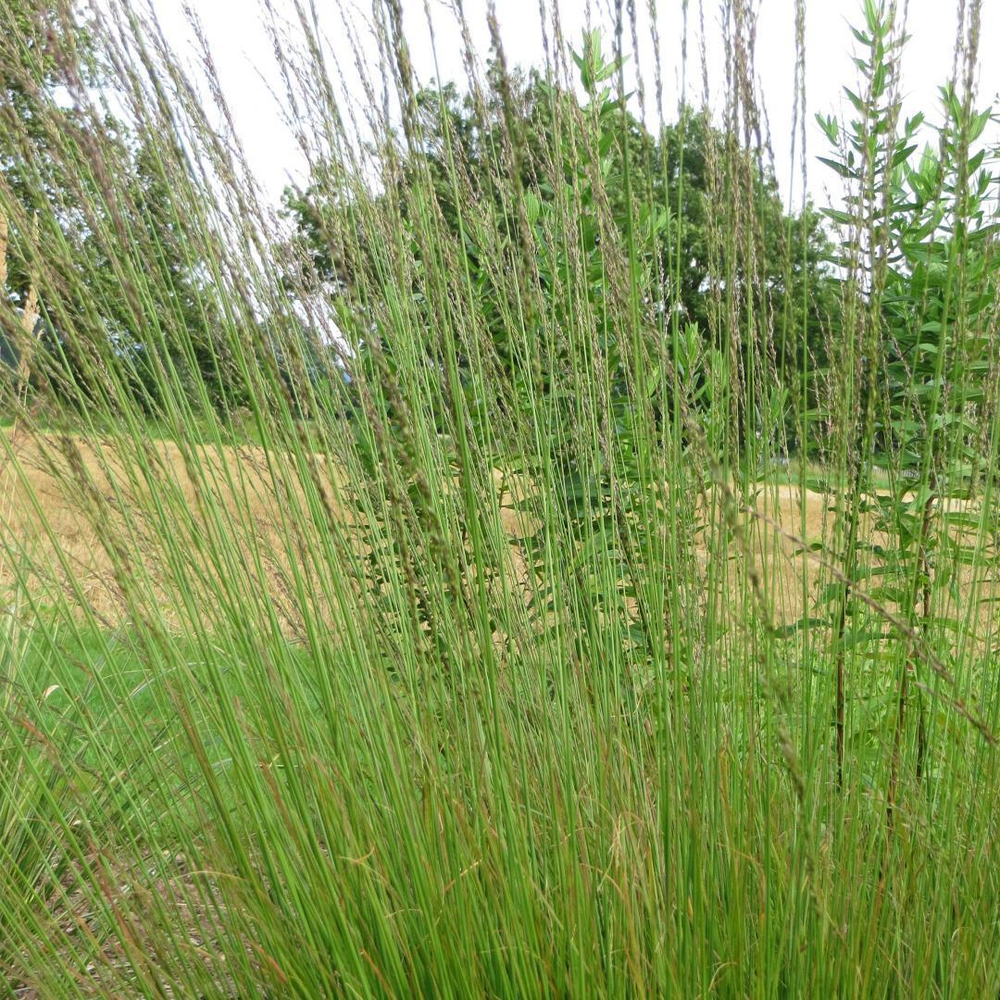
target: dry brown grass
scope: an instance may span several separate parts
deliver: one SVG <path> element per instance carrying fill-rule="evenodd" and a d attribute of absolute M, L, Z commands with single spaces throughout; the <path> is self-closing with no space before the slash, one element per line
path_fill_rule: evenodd
<path fill-rule="evenodd" d="M 145 458 L 148 470 L 130 469 L 112 448 L 75 440 L 70 443 L 23 432 L 5 430 L 3 479 L 6 494 L 2 508 L 9 513 L 0 527 L 6 537 L 8 555 L 0 554 L 0 589 L 12 583 L 15 562 L 31 566 L 30 584 L 42 604 L 55 602 L 62 596 L 86 605 L 100 621 L 113 625 L 128 617 L 129 610 L 109 539 L 126 530 L 131 537 L 130 551 L 144 551 L 144 569 L 153 583 L 167 622 L 175 616 L 169 580 L 178 567 L 170 567 L 162 543 L 162 526 L 150 523 L 156 512 L 149 495 L 152 489 L 169 489 L 173 495 L 164 508 L 178 539 L 209 530 L 200 513 L 209 509 L 207 489 L 221 505 L 211 507 L 230 533 L 241 536 L 263 555 L 271 601 L 284 604 L 288 570 L 280 558 L 288 541 L 278 494 L 269 481 L 264 453 L 258 448 L 229 449 L 221 456 L 212 448 L 197 448 L 187 460 L 176 443 L 150 440 Z"/>
<path fill-rule="evenodd" d="M 288 512 L 304 502 L 295 474 L 271 474 L 264 450 L 249 445 L 222 450 L 200 446 L 187 455 L 172 441 L 149 441 L 145 457 L 149 471 L 142 477 L 110 448 L 75 440 L 71 443 L 7 429 L 1 458 L 5 495 L 1 498 L 8 555 L 0 554 L 0 591 L 13 582 L 14 558 L 32 566 L 30 585 L 42 606 L 68 596 L 70 603 L 85 604 L 98 620 L 112 626 L 128 619 L 131 612 L 107 541 L 116 531 L 129 530 L 133 544 L 145 553 L 143 568 L 166 622 L 180 618 L 171 582 L 179 571 L 162 550 L 163 525 L 151 525 L 150 488 L 175 491 L 166 517 L 178 519 L 169 530 L 194 543 L 200 533 L 223 530 L 238 540 L 246 562 L 242 568 L 270 602 L 288 634 L 298 634 L 301 614 L 295 594 L 290 534 L 315 528 L 289 521 Z M 745 500 L 759 516 L 744 513 L 745 541 L 724 554 L 712 549 L 701 532 L 696 553 L 707 586 L 745 589 L 743 572 L 729 572 L 720 562 L 750 561 L 758 570 L 777 625 L 798 620 L 829 576 L 826 568 L 832 559 L 828 550 L 807 551 L 802 544 L 830 540 L 834 518 L 832 497 L 787 485 L 771 485 Z M 515 512 L 499 475 L 495 484 L 503 496 L 501 516 L 511 542 L 511 571 L 526 585 L 527 567 L 517 540 L 526 531 L 523 516 Z M 964 597 L 983 587 L 982 597 L 994 590 L 982 571 L 966 567 L 961 576 L 960 592 Z M 988 628 L 994 615 L 992 603 L 983 603 L 979 626 Z M 890 540 L 871 531 L 870 518 L 863 527 L 868 540 L 886 546 Z M 342 478 L 327 464 L 323 466 L 327 485 L 343 485 Z M 355 520 L 343 505 L 332 504 L 333 514 L 347 524 Z M 81 469 L 96 495 L 88 502 L 80 485 Z M 210 572 L 202 585 L 204 599 L 211 599 Z M 77 452 L 80 468 L 74 471 L 67 446 Z M 202 523 L 202 511 L 212 511 L 212 524 Z M 292 488 L 296 496 L 279 495 Z M 738 594 L 733 611 L 742 605 Z"/>

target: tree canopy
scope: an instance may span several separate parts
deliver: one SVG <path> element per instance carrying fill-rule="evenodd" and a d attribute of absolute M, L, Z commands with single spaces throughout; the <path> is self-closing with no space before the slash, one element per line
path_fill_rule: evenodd
<path fill-rule="evenodd" d="M 531 277 L 552 292 L 563 248 L 552 247 L 546 239 L 546 214 L 571 208 L 577 215 L 582 252 L 592 258 L 592 296 L 600 297 L 608 278 L 608 226 L 638 249 L 661 294 L 658 302 L 644 304 L 666 336 L 676 322 L 681 331 L 694 326 L 702 349 L 726 350 L 726 296 L 754 287 L 768 343 L 752 347 L 770 358 L 776 374 L 800 371 L 806 353 L 819 365 L 825 357 L 824 317 L 830 317 L 837 298 L 826 264 L 831 254 L 821 215 L 809 205 L 801 213 L 786 212 L 775 178 L 760 154 L 743 148 L 731 134 L 714 124 L 709 113 L 684 105 L 674 121 L 653 134 L 611 87 L 619 65 L 601 53 L 601 35 L 594 33 L 575 55 L 582 93 L 552 83 L 536 70 L 503 72 L 495 62 L 488 67 L 489 88 L 464 93 L 451 81 L 415 91 L 404 143 L 396 135 L 398 169 L 375 199 L 394 202 L 405 225 L 426 208 L 412 193 L 423 183 L 433 192 L 435 213 L 471 268 L 471 283 L 496 320 L 492 326 L 498 358 L 512 386 L 524 375 L 511 345 L 505 342 L 503 315 L 515 305 L 504 301 L 496 264 L 498 251 L 506 268 Z M 349 299 L 366 267 L 363 236 L 346 248 L 332 234 L 331 218 L 345 194 L 331 179 L 343 172 L 340 163 L 320 163 L 306 191 L 286 193 L 286 204 L 318 282 Z M 762 274 L 748 274 L 745 255 L 732 246 L 723 206 L 749 184 L 741 196 L 752 204 Z M 533 239 L 526 242 L 510 212 L 512 184 L 523 195 Z M 468 205 L 479 205 L 477 219 L 470 218 Z M 382 342 L 379 349 L 391 355 L 393 344 Z M 801 389 L 790 375 L 788 392 Z"/>
<path fill-rule="evenodd" d="M 5 68 L 0 97 L 0 205 L 6 205 L 7 299 L 22 308 L 33 288 L 32 254 L 44 253 L 46 279 L 57 284 L 58 295 L 34 288 L 39 317 L 34 334 L 44 348 L 32 369 L 33 380 L 47 379 L 56 393 L 67 380 L 83 380 L 80 351 L 113 352 L 132 372 L 133 391 L 155 407 L 151 366 L 167 363 L 182 382 L 192 383 L 196 371 L 216 398 L 226 389 L 207 345 L 216 313 L 191 243 L 179 237 L 172 173 L 184 160 L 161 146 L 167 140 L 146 133 L 107 112 L 91 95 L 108 83 L 108 74 L 98 61 L 88 18 L 73 0 L 13 0 L 0 11 L 0 62 Z M 126 238 L 159 280 L 144 282 L 141 289 L 117 266 L 116 244 Z M 20 356 L 24 325 L 8 313 L 0 330 L 0 353 L 10 365 Z M 183 343 L 159 334 L 153 318 L 169 312 L 179 318 L 178 328 L 188 331 Z M 100 288 L 82 288 L 83 275 L 90 286 L 99 277 Z M 132 219 L 131 231 L 123 231 L 123 218 Z M 108 179 L 111 174 L 119 181 L 113 191 Z M 39 222 L 50 231 L 38 232 Z"/>

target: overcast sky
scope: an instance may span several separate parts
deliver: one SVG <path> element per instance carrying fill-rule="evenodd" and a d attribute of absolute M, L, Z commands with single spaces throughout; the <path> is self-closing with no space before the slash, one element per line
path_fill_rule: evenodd
<path fill-rule="evenodd" d="M 276 203 L 286 184 L 304 180 L 304 163 L 269 88 L 276 82 L 273 54 L 255 0 L 187 0 L 203 24 L 248 157 L 269 197 Z M 806 0 L 806 82 L 808 113 L 809 190 L 815 199 L 823 200 L 828 171 L 814 157 L 826 153 L 825 140 L 812 118 L 816 112 L 837 112 L 842 106 L 842 85 L 855 83 L 856 71 L 850 59 L 856 46 L 848 26 L 860 20 L 861 0 Z M 794 58 L 794 0 L 760 0 L 755 69 L 771 128 L 778 175 L 787 198 L 800 200 L 799 169 L 790 170 Z M 959 0 L 909 0 L 907 25 L 912 37 L 905 52 L 903 81 L 907 113 L 938 111 L 937 88 L 951 76 Z M 413 62 L 422 82 L 435 76 L 435 54 L 442 78 L 460 81 L 465 77 L 457 32 L 445 0 L 426 0 L 436 24 L 436 45 L 431 48 L 423 0 L 401 0 Z M 724 90 L 717 0 L 690 0 L 686 91 L 691 102 L 700 105 L 703 91 L 698 20 L 702 9 L 709 43 L 710 103 L 718 110 Z M 525 66 L 543 64 L 543 52 L 538 0 L 497 0 L 498 16 L 508 62 Z M 681 92 L 681 41 L 683 33 L 680 0 L 660 0 L 661 67 L 667 108 L 675 108 Z M 1000 0 L 985 0 L 983 7 L 979 104 L 993 100 L 1000 91 Z M 577 41 L 589 15 L 593 24 L 612 25 L 606 0 L 562 0 L 560 11 L 566 38 Z M 373 0 L 316 0 L 323 19 L 322 28 L 334 50 L 343 47 L 342 13 L 346 9 L 362 20 Z M 182 48 L 187 38 L 182 0 L 150 0 L 170 38 Z M 488 54 L 485 0 L 464 0 L 479 52 Z M 651 35 L 647 21 L 640 30 L 640 66 L 649 90 L 653 79 Z M 290 12 L 290 0 L 270 0 L 277 13 Z M 345 87 L 356 98 L 362 97 L 355 82 L 345 77 Z"/>

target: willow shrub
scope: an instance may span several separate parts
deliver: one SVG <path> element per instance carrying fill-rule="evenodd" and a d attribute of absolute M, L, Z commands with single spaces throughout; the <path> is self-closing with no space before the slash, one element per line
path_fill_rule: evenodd
<path fill-rule="evenodd" d="M 494 18 L 490 72 L 467 50 L 465 87 L 489 141 L 475 166 L 461 159 L 441 101 L 442 175 L 421 154 L 426 122 L 396 0 L 374 8 L 379 73 L 363 106 L 339 101 L 310 10 L 295 3 L 292 26 L 270 21 L 299 136 L 314 165 L 315 227 L 337 277 L 318 283 L 314 259 L 269 213 L 231 131 L 210 59 L 203 101 L 150 21 L 124 1 L 92 15 L 84 48 L 63 18 L 41 48 L 5 31 L 3 65 L 37 110 L 28 120 L 3 104 L 6 147 L 20 186 L 0 182 L 8 254 L 23 281 L 0 315 L 17 366 L 5 380 L 3 579 L 10 592 L 0 695 L 0 964 L 11 995 L 203 996 L 466 995 L 991 996 L 999 990 L 995 618 L 992 590 L 996 422 L 995 176 L 972 146 L 985 119 L 972 113 L 979 5 L 964 7 L 955 61 L 967 71 L 946 93 L 940 152 L 916 166 L 898 106 L 899 29 L 889 10 L 867 3 L 856 123 L 825 122 L 847 190 L 828 279 L 840 291 L 824 316 L 827 365 L 790 298 L 776 315 L 774 276 L 796 271 L 794 222 L 774 240 L 761 223 L 769 159 L 752 81 L 754 27 L 743 4 L 721 6 L 733 71 L 722 111 L 724 143 L 705 146 L 704 328 L 676 309 L 687 203 L 658 204 L 651 179 L 670 166 L 630 147 L 622 59 L 639 28 L 625 17 L 569 55 L 555 7 L 545 6 L 550 131 L 528 134 Z M 62 550 L 57 504 L 93 542 L 93 566 L 79 566 Z M 656 32 L 652 64 L 635 95 L 646 117 L 665 117 Z M 816 442 L 812 460 L 791 466 L 792 488 L 776 483 L 789 442 Z M 811 536 L 805 488 L 830 514 Z M 24 289 L 31 287 L 42 325 L 23 322 Z M 533 182 L 519 169 L 531 145 Z"/>

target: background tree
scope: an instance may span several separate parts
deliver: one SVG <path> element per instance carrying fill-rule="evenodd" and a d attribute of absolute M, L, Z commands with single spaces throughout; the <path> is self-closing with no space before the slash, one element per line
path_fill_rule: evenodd
<path fill-rule="evenodd" d="M 184 240 L 174 194 L 179 179 L 172 175 L 185 160 L 161 145 L 168 140 L 138 130 L 90 97 L 110 79 L 97 59 L 87 18 L 73 0 L 15 0 L 0 11 L 0 62 L 4 67 L 0 104 L 0 182 L 9 220 L 7 297 L 18 311 L 25 303 L 31 283 L 31 254 L 44 254 L 51 295 L 39 288 L 39 318 L 34 334 L 42 349 L 32 369 L 34 382 L 45 380 L 57 394 L 72 381 L 86 380 L 80 352 L 113 353 L 130 373 L 131 386 L 151 411 L 157 404 L 155 365 L 165 365 L 191 392 L 207 390 L 209 404 L 217 403 L 235 380 L 219 363 L 225 359 L 209 345 L 218 316 L 210 280 L 190 240 Z M 116 244 L 126 240 L 143 255 L 143 267 L 156 276 L 138 285 L 117 267 Z M 14 360 L 28 347 L 14 311 L 3 318 L 3 355 Z M 123 179 L 122 189 L 110 194 L 110 175 Z M 157 319 L 169 313 L 175 322 L 162 325 Z M 49 229 L 38 231 L 38 219 Z"/>
<path fill-rule="evenodd" d="M 737 261 L 730 269 L 720 257 L 725 254 L 724 235 L 712 231 L 710 220 L 720 215 L 713 203 L 743 176 L 752 177 L 761 239 L 762 282 L 772 333 L 768 350 L 776 372 L 799 372 L 807 356 L 819 367 L 825 362 L 824 324 L 834 313 L 838 296 L 827 267 L 831 254 L 821 215 L 809 205 L 799 214 L 785 211 L 775 178 L 758 157 L 741 148 L 702 111 L 681 107 L 677 121 L 653 135 L 610 91 L 618 63 L 602 56 L 600 34 L 593 34 L 575 54 L 583 96 L 547 81 L 537 70 L 514 70 L 501 82 L 497 63 L 488 66 L 486 91 L 461 93 L 453 82 L 421 89 L 415 94 L 416 124 L 409 147 L 398 151 L 401 161 L 394 189 L 375 196 L 397 200 L 405 222 L 414 204 L 407 196 L 419 176 L 428 178 L 441 223 L 453 238 L 461 240 L 481 302 L 495 305 L 491 327 L 501 366 L 512 385 L 524 374 L 505 337 L 502 315 L 516 304 L 497 300 L 501 292 L 496 265 L 498 249 L 505 268 L 526 274 L 538 267 L 537 279 L 550 291 L 544 262 L 529 261 L 512 219 L 505 217 L 507 177 L 497 172 L 498 152 L 508 145 L 515 153 L 515 182 L 525 191 L 542 246 L 545 212 L 557 209 L 560 186 L 576 190 L 594 211 L 580 214 L 581 243 L 599 273 L 606 262 L 601 247 L 601 226 L 610 221 L 623 237 L 633 215 L 647 231 L 646 262 L 657 274 L 662 300 L 651 304 L 654 313 L 696 325 L 707 348 L 719 337 L 726 320 L 715 313 L 734 267 L 736 280 L 750 282 Z M 308 259 L 318 282 L 339 295 L 355 286 L 364 263 L 345 259 L 328 223 L 344 194 L 331 179 L 341 173 L 334 161 L 319 164 L 306 191 L 286 193 L 286 207 L 295 224 L 299 249 Z M 471 198 L 503 233 L 499 242 L 480 245 L 467 218 L 463 227 L 455 203 L 468 204 Z M 599 173 L 602 205 L 593 204 L 593 181 Z M 789 398 L 802 390 L 796 376 L 788 375 Z M 795 444 L 793 408 L 788 404 L 787 432 Z M 625 183 L 626 159 L 632 176 Z M 379 347 L 391 355 L 391 343 Z"/>

